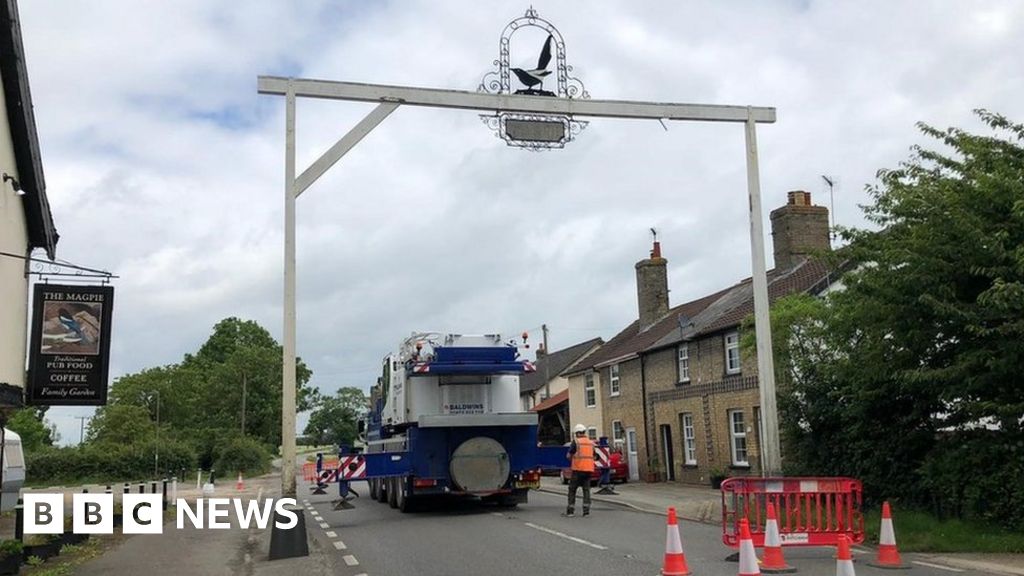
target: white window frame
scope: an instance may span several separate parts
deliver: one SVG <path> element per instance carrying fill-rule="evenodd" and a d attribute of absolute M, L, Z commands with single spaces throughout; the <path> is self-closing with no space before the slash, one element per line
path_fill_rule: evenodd
<path fill-rule="evenodd" d="M 746 425 L 742 409 L 733 409 L 728 411 L 728 419 L 729 429 L 731 458 L 733 466 L 749 467 L 749 454 L 747 442 L 747 432 Z M 736 416 L 739 415 L 740 431 L 736 430 Z M 740 458 L 739 453 L 742 450 L 743 458 Z M 742 449 L 739 446 L 741 440 L 742 442 Z"/>
<path fill-rule="evenodd" d="M 595 408 L 597 404 L 597 393 L 592 372 L 585 375 L 584 382 L 584 394 L 585 406 L 588 408 Z"/>
<path fill-rule="evenodd" d="M 597 431 L 596 427 L 589 427 L 587 430 L 587 434 L 589 439 L 596 442 L 598 438 L 597 435 Z"/>
<path fill-rule="evenodd" d="M 685 383 L 690 382 L 688 343 L 683 343 L 678 348 L 677 357 L 679 376 L 679 383 Z"/>
<path fill-rule="evenodd" d="M 625 428 L 622 424 L 622 420 L 613 420 L 612 423 L 613 440 L 613 444 L 618 443 L 625 444 Z"/>
<path fill-rule="evenodd" d="M 738 332 L 731 332 L 724 335 L 723 339 L 725 350 L 725 360 L 726 374 L 737 374 L 741 372 L 741 360 L 739 346 L 739 336 Z M 730 351 L 735 351 L 735 368 L 731 364 Z"/>
<path fill-rule="evenodd" d="M 695 431 L 692 413 L 682 413 L 683 440 L 684 456 L 684 465 L 697 466 L 696 451 L 696 446 Z"/>
<path fill-rule="evenodd" d="M 614 397 L 619 396 L 621 392 L 620 387 L 620 371 L 619 364 L 613 364 L 610 368 L 609 388 L 610 392 L 610 396 Z"/>

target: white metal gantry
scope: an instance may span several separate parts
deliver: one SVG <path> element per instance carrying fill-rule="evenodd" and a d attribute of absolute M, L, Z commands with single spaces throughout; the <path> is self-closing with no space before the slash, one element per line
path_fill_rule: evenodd
<path fill-rule="evenodd" d="M 752 271 L 761 410 L 763 418 L 762 468 L 765 475 L 781 474 L 781 468 L 772 348 L 768 309 L 768 298 L 756 135 L 756 124 L 775 122 L 775 108 L 764 107 L 559 98 L 508 94 L 501 94 L 264 76 L 258 77 L 258 93 L 286 97 L 285 204 L 285 256 L 283 378 L 282 413 L 282 496 L 295 496 L 295 467 L 296 321 L 296 281 L 295 202 L 300 195 L 388 116 L 402 105 L 495 112 L 509 112 L 614 118 L 743 123 L 745 127 L 746 155 Z M 299 97 L 378 103 L 370 113 L 300 174 L 296 176 L 295 143 L 295 101 Z"/>

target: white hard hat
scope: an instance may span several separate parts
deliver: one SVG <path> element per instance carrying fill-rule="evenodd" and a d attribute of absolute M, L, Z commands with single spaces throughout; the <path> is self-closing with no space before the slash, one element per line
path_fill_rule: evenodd
<path fill-rule="evenodd" d="M 581 433 L 586 433 L 587 429 L 583 424 L 577 424 L 574 428 L 574 432 L 578 434 Z"/>

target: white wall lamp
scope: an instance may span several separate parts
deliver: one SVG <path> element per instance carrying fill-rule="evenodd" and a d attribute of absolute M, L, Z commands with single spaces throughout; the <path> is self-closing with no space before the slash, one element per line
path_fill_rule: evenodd
<path fill-rule="evenodd" d="M 10 181 L 13 189 L 18 196 L 24 196 L 25 193 L 17 179 L 5 172 L 2 177 L 4 183 Z"/>

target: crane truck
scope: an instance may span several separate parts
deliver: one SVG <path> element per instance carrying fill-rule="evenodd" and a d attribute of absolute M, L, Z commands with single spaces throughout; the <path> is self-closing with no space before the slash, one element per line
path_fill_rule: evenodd
<path fill-rule="evenodd" d="M 422 497 L 432 495 L 476 497 L 510 507 L 526 502 L 529 489 L 539 487 L 541 470 L 566 466 L 565 446 L 538 446 L 538 414 L 520 410 L 519 375 L 535 369 L 530 362 L 520 358 L 515 341 L 504 341 L 500 335 L 469 335 L 414 332 L 397 350 L 383 358 L 381 375 L 371 391 L 371 406 L 361 430 L 365 438 L 365 453 L 339 453 L 339 464 L 330 480 L 338 481 L 343 503 L 348 497 L 348 481 L 368 480 L 370 497 L 406 512 Z"/>

